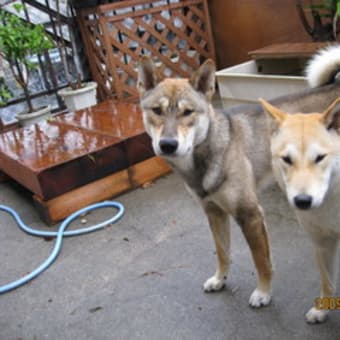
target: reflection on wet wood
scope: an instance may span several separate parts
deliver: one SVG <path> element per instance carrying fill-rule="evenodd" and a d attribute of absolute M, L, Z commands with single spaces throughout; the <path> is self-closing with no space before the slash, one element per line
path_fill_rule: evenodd
<path fill-rule="evenodd" d="M 107 101 L 90 108 L 74 112 L 63 114 L 47 121 L 23 128 L 13 130 L 0 134 L 0 170 L 7 174 L 35 194 L 35 201 L 39 203 L 40 211 L 45 211 L 45 220 L 55 220 L 69 212 L 70 208 L 74 210 L 86 204 L 103 199 L 92 186 L 90 191 L 88 186 L 103 179 L 107 179 L 108 190 L 96 189 L 103 192 L 107 199 L 113 195 L 136 186 L 160 176 L 160 174 L 169 172 L 169 167 L 164 164 L 160 167 L 158 159 L 153 153 L 150 139 L 144 131 L 140 109 L 138 104 Z M 64 198 L 70 191 L 77 196 L 87 195 L 88 199 L 74 198 L 78 204 L 67 204 Z M 128 173 L 128 186 L 122 178 L 122 173 Z M 149 159 L 157 160 L 150 169 Z M 115 180 L 110 182 L 110 176 L 117 174 Z M 53 205 L 53 213 L 49 211 Z"/>

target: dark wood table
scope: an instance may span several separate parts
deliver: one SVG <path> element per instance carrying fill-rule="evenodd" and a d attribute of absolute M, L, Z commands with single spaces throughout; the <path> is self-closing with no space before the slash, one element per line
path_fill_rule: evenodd
<path fill-rule="evenodd" d="M 117 102 L 109 100 L 87 109 L 60 115 L 46 121 L 35 124 L 28 127 L 16 129 L 0 134 L 0 170 L 32 192 L 34 201 L 44 221 L 50 224 L 62 219 L 71 213 L 89 204 L 110 198 L 124 191 L 135 188 L 164 174 L 168 173 L 170 169 L 164 161 L 154 155 L 150 140 L 143 128 L 141 111 L 138 104 L 123 102 Z"/>

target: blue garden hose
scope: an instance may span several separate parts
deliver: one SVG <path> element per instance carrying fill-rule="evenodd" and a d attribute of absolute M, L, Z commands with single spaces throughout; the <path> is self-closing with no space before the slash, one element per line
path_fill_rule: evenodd
<path fill-rule="evenodd" d="M 15 220 L 20 228 L 27 233 L 34 236 L 45 237 L 56 237 L 55 245 L 49 257 L 39 266 L 34 270 L 25 276 L 17 280 L 2 286 L 0 286 L 0 295 L 14 289 L 28 282 L 40 274 L 52 264 L 57 257 L 61 249 L 62 241 L 64 236 L 74 236 L 89 233 L 100 229 L 119 220 L 123 215 L 125 210 L 123 205 L 121 203 L 112 201 L 105 201 L 91 205 L 90 205 L 73 213 L 62 222 L 57 232 L 43 231 L 30 228 L 26 225 L 24 223 L 16 211 L 9 207 L 4 205 L 0 205 L 0 211 L 4 211 L 11 215 Z M 65 231 L 71 222 L 80 216 L 93 210 L 106 207 L 112 207 L 118 209 L 118 211 L 114 216 L 107 220 L 98 224 L 88 227 L 69 231 Z"/>

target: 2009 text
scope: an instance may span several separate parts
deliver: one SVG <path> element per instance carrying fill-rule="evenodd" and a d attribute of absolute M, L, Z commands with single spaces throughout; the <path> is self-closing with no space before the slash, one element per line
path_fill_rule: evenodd
<path fill-rule="evenodd" d="M 315 302 L 315 308 L 322 310 L 340 310 L 340 297 L 319 297 L 314 300 Z"/>

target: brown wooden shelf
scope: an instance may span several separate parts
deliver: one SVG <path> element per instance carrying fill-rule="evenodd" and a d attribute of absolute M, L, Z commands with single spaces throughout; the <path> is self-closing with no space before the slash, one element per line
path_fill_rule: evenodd
<path fill-rule="evenodd" d="M 305 42 L 303 43 L 282 43 L 266 46 L 262 48 L 251 51 L 248 54 L 254 59 L 272 59 L 295 58 L 307 58 L 311 56 L 318 50 L 329 45 L 329 43 L 321 42 Z"/>

